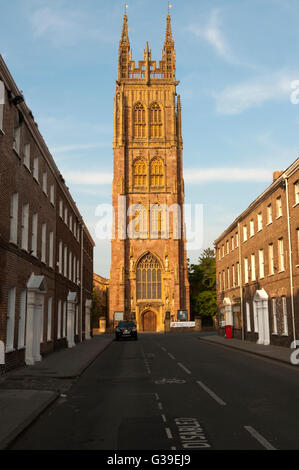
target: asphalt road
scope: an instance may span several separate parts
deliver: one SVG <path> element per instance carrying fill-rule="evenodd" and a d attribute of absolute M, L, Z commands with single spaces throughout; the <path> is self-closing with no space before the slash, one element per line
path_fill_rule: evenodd
<path fill-rule="evenodd" d="M 140 334 L 138 341 L 127 341 L 113 342 L 85 372 L 69 391 L 66 397 L 62 397 L 49 409 L 12 445 L 10 449 L 151 450 L 228 449 L 232 450 L 287 449 L 299 449 L 298 425 L 299 421 L 299 374 L 297 368 L 216 345 L 205 343 L 192 334 L 184 335 Z"/>

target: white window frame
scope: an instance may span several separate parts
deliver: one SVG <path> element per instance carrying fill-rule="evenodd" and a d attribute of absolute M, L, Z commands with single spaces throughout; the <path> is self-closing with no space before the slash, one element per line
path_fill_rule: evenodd
<path fill-rule="evenodd" d="M 4 116 L 5 98 L 5 86 L 3 81 L 1 79 L 0 81 L 0 132 L 4 134 Z"/>
<path fill-rule="evenodd" d="M 63 201 L 64 200 L 60 199 L 59 204 L 59 215 L 62 220 L 63 218 Z"/>
<path fill-rule="evenodd" d="M 26 318 L 27 296 L 27 291 L 28 290 L 24 289 L 20 291 L 19 306 L 19 312 L 18 333 L 18 348 L 19 350 L 24 348 L 25 346 L 25 332 Z"/>
<path fill-rule="evenodd" d="M 44 223 L 42 225 L 42 232 L 41 249 L 41 262 L 45 263 L 46 265 L 46 241 L 47 225 L 48 224 Z"/>
<path fill-rule="evenodd" d="M 236 263 L 237 281 L 237 286 L 240 286 L 240 263 L 238 262 Z"/>
<path fill-rule="evenodd" d="M 62 274 L 63 274 L 63 244 L 61 240 L 59 242 L 59 273 Z"/>
<path fill-rule="evenodd" d="M 54 234 L 52 230 L 49 234 L 49 267 L 52 268 L 54 267 Z"/>
<path fill-rule="evenodd" d="M 278 333 L 278 328 L 277 311 L 277 300 L 276 298 L 272 298 L 272 308 L 273 326 L 273 330 L 272 334 L 277 335 Z"/>
<path fill-rule="evenodd" d="M 228 266 L 227 271 L 227 287 L 229 290 L 231 286 L 230 283 L 230 269 Z"/>
<path fill-rule="evenodd" d="M 53 299 L 54 298 L 50 297 L 48 299 L 48 308 L 47 325 L 47 341 L 51 341 L 52 337 L 52 313 Z"/>
<path fill-rule="evenodd" d="M 259 278 L 262 279 L 265 277 L 264 259 L 264 251 L 265 250 L 261 249 L 259 251 Z"/>
<path fill-rule="evenodd" d="M 249 283 L 249 269 L 248 258 L 246 258 L 248 257 L 244 258 L 244 282 L 245 284 Z"/>
<path fill-rule="evenodd" d="M 251 254 L 251 281 L 255 281 L 256 279 L 256 269 L 255 258 L 255 254 Z"/>
<path fill-rule="evenodd" d="M 11 201 L 10 222 L 10 242 L 16 244 L 17 246 L 18 242 L 18 213 L 19 199 L 19 195 L 18 193 L 14 193 L 11 197 Z"/>
<path fill-rule="evenodd" d="M 282 200 L 281 196 L 278 196 L 276 199 L 276 218 L 278 218 L 282 216 Z"/>
<path fill-rule="evenodd" d="M 274 248 L 273 243 L 270 243 L 268 246 L 269 265 L 269 276 L 274 274 Z"/>
<path fill-rule="evenodd" d="M 273 220 L 273 217 L 272 204 L 269 204 L 267 207 L 267 225 L 268 225 L 272 224 Z"/>
<path fill-rule="evenodd" d="M 73 273 L 72 268 L 72 253 L 70 250 L 69 255 L 69 269 L 68 273 L 69 277 L 68 276 L 69 280 L 72 280 L 72 271 Z"/>
<path fill-rule="evenodd" d="M 66 244 L 64 247 L 64 277 L 68 278 L 67 277 L 68 261 L 68 255 L 67 257 L 68 251 Z"/>
<path fill-rule="evenodd" d="M 251 325 L 250 310 L 250 306 L 249 302 L 246 302 L 246 320 L 247 328 L 247 332 L 251 332 Z"/>
<path fill-rule="evenodd" d="M 243 228 L 243 242 L 246 242 L 248 238 L 247 227 L 247 225 L 244 225 Z"/>
<path fill-rule="evenodd" d="M 16 304 L 16 287 L 12 287 L 8 289 L 8 291 L 7 312 L 6 329 L 6 352 L 14 351 L 14 344 L 15 326 Z"/>
<path fill-rule="evenodd" d="M 250 237 L 253 237 L 255 232 L 254 231 L 254 221 L 253 219 L 249 221 L 251 222 L 249 224 L 250 230 Z"/>
<path fill-rule="evenodd" d="M 30 143 L 26 143 L 24 147 L 24 164 L 26 168 L 30 171 L 31 171 L 30 166 Z"/>
<path fill-rule="evenodd" d="M 62 315 L 62 301 L 60 300 L 58 300 L 58 304 L 57 321 L 57 339 L 61 339 L 61 334 L 62 318 L 61 313 Z"/>
<path fill-rule="evenodd" d="M 33 177 L 39 184 L 39 158 L 37 157 L 35 157 L 33 163 Z"/>
<path fill-rule="evenodd" d="M 42 181 L 42 189 L 45 195 L 48 195 L 48 187 L 47 189 L 48 182 L 48 178 L 47 171 L 45 171 L 43 172 Z"/>
<path fill-rule="evenodd" d="M 294 183 L 295 199 L 295 205 L 299 204 L 299 180 L 298 180 Z"/>
<path fill-rule="evenodd" d="M 21 248 L 26 251 L 28 251 L 29 233 L 29 204 L 27 203 L 22 206 L 22 213 L 21 218 L 22 216 L 21 229 Z"/>
<path fill-rule="evenodd" d="M 231 239 L 231 250 L 233 251 L 235 247 L 234 246 L 234 236 L 232 236 Z"/>
<path fill-rule="evenodd" d="M 64 339 L 67 335 L 67 303 L 65 300 L 63 303 L 63 327 L 62 336 Z"/>
<path fill-rule="evenodd" d="M 232 286 L 233 288 L 236 287 L 236 283 L 235 270 L 235 265 L 232 265 Z"/>
<path fill-rule="evenodd" d="M 258 232 L 262 230 L 263 228 L 263 217 L 262 212 L 261 212 L 257 214 L 257 230 Z"/>
<path fill-rule="evenodd" d="M 284 249 L 284 244 L 282 236 L 279 240 L 278 238 L 278 252 L 279 268 L 279 272 L 281 272 L 285 271 L 285 266 Z"/>
<path fill-rule="evenodd" d="M 21 126 L 18 126 L 14 128 L 13 141 L 13 149 L 17 154 L 20 158 L 20 152 L 21 134 Z"/>
<path fill-rule="evenodd" d="M 38 213 L 34 213 L 32 217 L 32 233 L 31 242 L 32 256 L 38 257 L 37 256 L 37 248 L 38 230 Z"/>
<path fill-rule="evenodd" d="M 55 192 L 54 185 L 53 183 L 50 187 L 50 202 L 54 207 L 55 205 Z"/>

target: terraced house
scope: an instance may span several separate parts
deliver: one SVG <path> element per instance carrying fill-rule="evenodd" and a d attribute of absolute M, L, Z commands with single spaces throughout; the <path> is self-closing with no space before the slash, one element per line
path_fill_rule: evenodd
<path fill-rule="evenodd" d="M 299 158 L 284 171 L 274 172 L 273 182 L 222 234 L 215 242 L 216 252 L 217 294 L 220 317 L 220 334 L 225 335 L 224 325 L 232 325 L 234 337 L 251 340 L 264 345 L 272 344 L 289 347 L 293 340 L 298 339 L 299 331 Z"/>
<path fill-rule="evenodd" d="M 29 365 L 41 360 L 42 356 L 58 348 L 74 346 L 76 342 L 90 337 L 90 313 L 92 294 L 93 262 L 93 251 L 94 243 L 78 209 L 40 133 L 31 111 L 27 106 L 2 57 L 0 55 L 0 83 L 1 93 L 0 118 L 0 343 L 5 350 L 5 364 L 0 367 L 2 371 L 25 363 Z"/>

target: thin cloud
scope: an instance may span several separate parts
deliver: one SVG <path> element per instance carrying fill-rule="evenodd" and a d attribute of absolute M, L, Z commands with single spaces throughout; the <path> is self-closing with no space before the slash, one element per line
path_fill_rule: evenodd
<path fill-rule="evenodd" d="M 230 62 L 236 62 L 230 47 L 221 29 L 220 9 L 213 9 L 210 15 L 209 21 L 207 26 L 203 27 L 196 25 L 192 25 L 186 28 L 196 36 L 208 42 L 214 49 L 217 54 L 226 60 Z"/>
<path fill-rule="evenodd" d="M 92 143 L 90 144 L 80 144 L 68 145 L 56 147 L 53 147 L 49 150 L 53 153 L 66 153 L 81 150 L 86 150 L 100 148 L 105 148 L 110 146 L 110 144 L 106 143 Z"/>
<path fill-rule="evenodd" d="M 230 182 L 230 183 L 249 182 L 270 182 L 272 174 L 272 170 L 268 170 L 259 168 L 207 168 L 203 169 L 184 169 L 184 177 L 185 183 L 190 184 L 203 184 L 219 182 L 225 183 Z"/>
<path fill-rule="evenodd" d="M 241 113 L 248 109 L 260 106 L 269 101 L 277 101 L 283 99 L 289 100 L 292 91 L 291 84 L 294 79 L 299 76 L 299 73 L 292 73 L 284 71 L 279 72 L 260 77 L 244 82 L 240 84 L 227 87 L 219 93 L 213 93 L 213 96 L 216 102 L 216 109 L 219 114 L 233 115 Z"/>
<path fill-rule="evenodd" d="M 113 173 L 95 172 L 73 171 L 71 172 L 64 172 L 65 180 L 69 183 L 81 185 L 92 185 L 90 186 L 99 185 L 111 185 L 113 177 L 112 174 Z"/>

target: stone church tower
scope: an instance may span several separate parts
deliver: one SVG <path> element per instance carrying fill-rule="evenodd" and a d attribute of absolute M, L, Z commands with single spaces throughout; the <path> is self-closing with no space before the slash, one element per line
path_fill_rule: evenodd
<path fill-rule="evenodd" d="M 136 63 L 132 59 L 128 31 L 127 16 L 125 13 L 121 39 L 119 45 L 118 78 L 116 82 L 114 109 L 114 168 L 113 191 L 114 227 L 111 245 L 112 251 L 109 302 L 109 326 L 112 327 L 114 317 L 123 311 L 124 319 L 136 320 L 139 331 L 164 331 L 165 316 L 177 321 L 179 311 L 186 311 L 189 320 L 189 290 L 185 243 L 183 206 L 184 202 L 184 187 L 182 166 L 181 104 L 180 97 L 176 92 L 177 87 L 175 53 L 171 27 L 171 19 L 168 13 L 165 41 L 161 59 L 158 65 L 151 57 L 151 52 L 147 42 L 143 60 Z"/>

